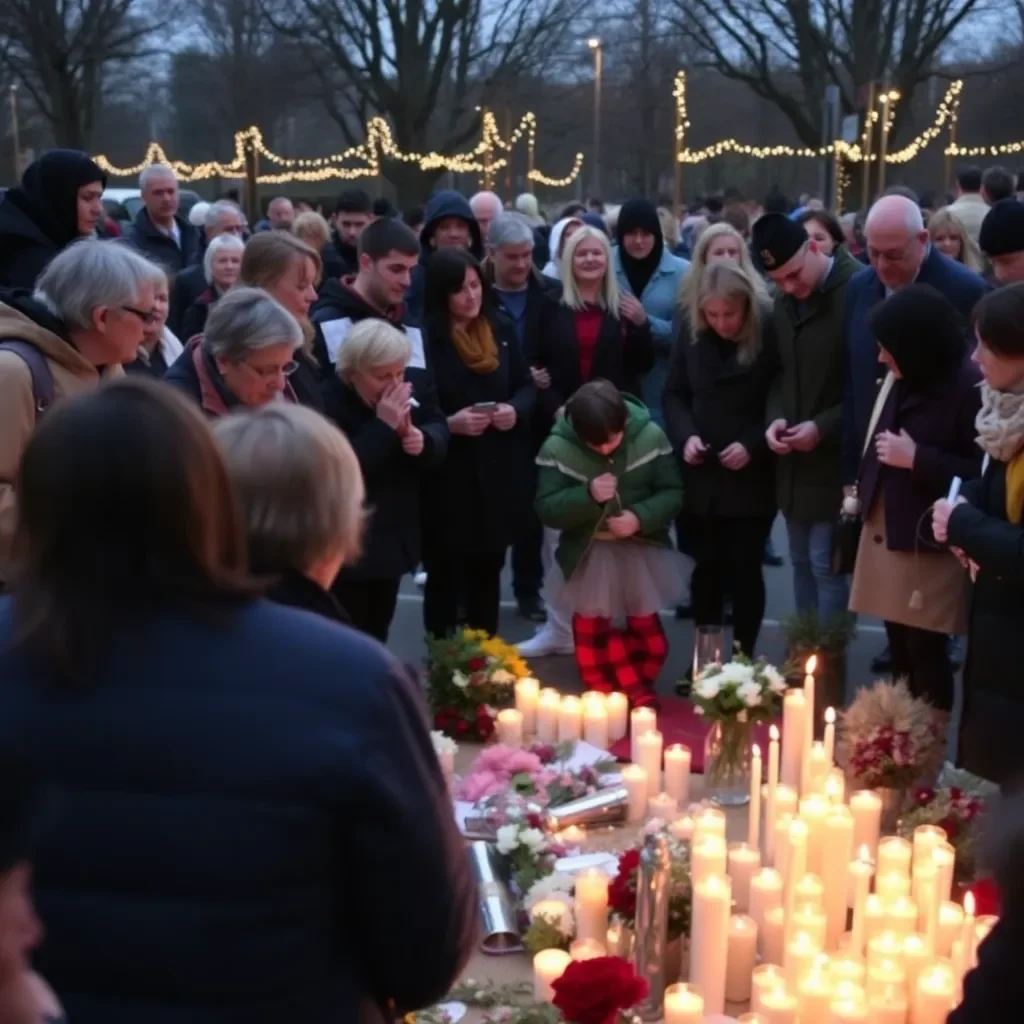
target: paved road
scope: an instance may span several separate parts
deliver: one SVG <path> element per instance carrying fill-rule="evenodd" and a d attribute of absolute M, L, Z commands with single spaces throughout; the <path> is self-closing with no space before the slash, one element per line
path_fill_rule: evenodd
<path fill-rule="evenodd" d="M 780 664 L 784 654 L 784 640 L 778 623 L 793 611 L 792 573 L 787 559 L 786 567 L 766 570 L 767 598 L 766 621 L 760 637 L 758 653 Z M 403 583 L 398 610 L 391 630 L 389 647 L 402 657 L 418 665 L 423 659 L 422 597 L 410 578 Z M 870 662 L 884 644 L 884 632 L 878 620 L 862 619 L 848 657 L 848 686 L 856 686 L 871 681 Z M 667 616 L 665 623 L 670 643 L 670 654 L 658 684 L 659 692 L 670 693 L 676 681 L 683 676 L 692 657 L 693 621 L 678 622 Z M 532 666 L 543 682 L 566 692 L 581 689 L 572 657 L 553 657 L 533 661 Z M 508 642 L 518 642 L 532 635 L 535 627 L 518 616 L 511 591 L 510 575 L 507 570 L 503 579 L 503 598 L 499 632 Z M 784 527 L 780 518 L 776 523 L 774 534 L 776 548 L 781 554 L 787 551 Z"/>

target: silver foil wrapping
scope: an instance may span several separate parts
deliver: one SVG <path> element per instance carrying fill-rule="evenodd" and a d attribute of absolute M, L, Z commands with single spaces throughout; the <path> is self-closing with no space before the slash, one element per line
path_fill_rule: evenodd
<path fill-rule="evenodd" d="M 627 814 L 629 799 L 628 790 L 623 786 L 613 786 L 547 810 L 544 821 L 546 829 L 551 832 L 556 832 L 571 826 L 578 825 L 590 826 L 615 824 L 625 822 Z"/>
<path fill-rule="evenodd" d="M 644 1001 L 634 1011 L 644 1022 L 662 1019 L 666 977 L 665 969 L 668 923 L 669 884 L 671 861 L 667 838 L 662 834 L 647 836 L 640 854 L 637 882 L 637 893 L 634 948 L 634 961 L 637 974 L 648 983 L 648 994 Z"/>
<path fill-rule="evenodd" d="M 469 857 L 478 888 L 478 896 L 482 934 L 482 951 L 489 954 L 503 954 L 521 951 L 523 947 L 517 927 L 515 907 L 505 879 L 502 859 L 495 846 L 483 841 L 475 841 L 469 847 Z"/>

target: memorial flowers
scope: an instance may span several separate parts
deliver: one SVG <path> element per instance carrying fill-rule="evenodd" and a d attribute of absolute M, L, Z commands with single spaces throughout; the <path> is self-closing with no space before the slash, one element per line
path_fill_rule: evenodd
<path fill-rule="evenodd" d="M 638 977 L 632 964 L 619 957 L 599 957 L 595 959 L 571 962 L 561 977 L 553 983 L 554 996 L 553 1004 L 561 1013 L 564 1020 L 573 1024 L 613 1024 L 620 1011 L 637 1005 L 647 994 L 648 986 L 646 981 Z"/>
<path fill-rule="evenodd" d="M 985 801 L 981 796 L 964 791 L 957 787 L 934 788 L 922 787 L 914 791 L 909 807 L 899 822 L 898 833 L 906 838 L 911 838 L 916 828 L 923 825 L 935 825 L 945 830 L 947 840 L 955 849 L 955 879 L 963 884 L 975 878 L 977 870 L 977 854 L 981 817 L 985 808 Z"/>

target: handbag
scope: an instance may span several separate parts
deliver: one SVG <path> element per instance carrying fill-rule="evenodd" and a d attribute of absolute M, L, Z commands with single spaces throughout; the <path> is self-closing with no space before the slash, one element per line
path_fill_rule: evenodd
<path fill-rule="evenodd" d="M 833 530 L 831 549 L 831 569 L 834 574 L 848 575 L 853 573 L 863 525 L 863 513 L 856 483 L 851 494 L 844 496 L 838 519 Z M 889 371 L 881 385 L 870 417 L 862 453 L 862 461 L 866 454 L 885 405 L 897 378 Z"/>

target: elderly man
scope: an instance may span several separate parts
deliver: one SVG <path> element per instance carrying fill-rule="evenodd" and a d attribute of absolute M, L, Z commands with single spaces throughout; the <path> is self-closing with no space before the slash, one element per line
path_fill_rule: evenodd
<path fill-rule="evenodd" d="M 204 266 L 201 261 L 194 266 L 181 271 L 175 275 L 170 297 L 170 309 L 166 326 L 176 335 L 180 334 L 185 313 L 208 287 Z M 221 235 L 230 234 L 240 239 L 244 238 L 245 226 L 244 217 L 239 207 L 233 201 L 222 199 L 208 205 L 204 215 L 203 224 L 206 245 Z"/>
<path fill-rule="evenodd" d="M 121 374 L 121 363 L 133 361 L 143 338 L 143 327 L 153 314 L 155 286 L 165 277 L 162 270 L 127 246 L 87 239 L 62 251 L 45 269 L 32 296 L 16 292 L 0 292 L 0 584 L 6 577 L 15 517 L 15 481 L 21 455 L 38 418 L 51 404 L 97 386 L 102 378 Z"/>
<path fill-rule="evenodd" d="M 484 239 L 488 238 L 490 227 L 494 220 L 503 213 L 504 209 L 501 199 L 492 191 L 480 191 L 473 195 L 470 201 L 470 207 L 480 229 L 481 235 Z"/>
<path fill-rule="evenodd" d="M 171 167 L 161 164 L 154 164 L 145 168 L 139 178 L 140 191 L 143 204 L 126 236 L 127 241 L 148 258 L 159 264 L 172 274 L 197 263 L 201 258 L 201 246 L 198 232 L 188 219 L 179 213 L 179 191 L 176 175 Z"/>
<path fill-rule="evenodd" d="M 980 239 L 981 250 L 991 263 L 993 276 L 1000 285 L 1024 281 L 1024 202 L 1012 197 L 997 202 L 990 210 L 982 224 Z"/>
<path fill-rule="evenodd" d="M 295 218 L 295 211 L 292 202 L 286 197 L 277 197 L 272 199 L 267 209 L 266 229 L 273 230 L 291 231 Z"/>

